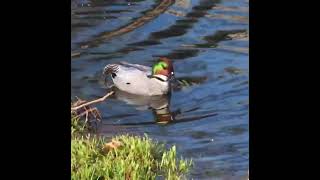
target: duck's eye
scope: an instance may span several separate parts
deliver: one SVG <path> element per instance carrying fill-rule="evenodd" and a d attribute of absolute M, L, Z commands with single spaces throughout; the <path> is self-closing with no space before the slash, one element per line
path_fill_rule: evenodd
<path fill-rule="evenodd" d="M 162 67 L 165 71 L 167 68 L 168 67 L 164 64 L 161 64 Z"/>

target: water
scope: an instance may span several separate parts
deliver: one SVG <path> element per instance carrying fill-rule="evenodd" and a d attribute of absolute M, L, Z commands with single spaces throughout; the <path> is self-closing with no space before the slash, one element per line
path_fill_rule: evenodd
<path fill-rule="evenodd" d="M 248 74 L 249 70 L 248 41 L 248 0 L 178 0 L 158 16 L 153 17 L 150 21 L 125 33 L 109 37 L 105 36 L 109 31 L 114 32 L 139 18 L 157 6 L 158 1 L 148 0 L 125 1 L 121 0 L 72 0 L 72 14 L 71 37 L 72 53 L 81 53 L 72 57 L 72 82 L 71 91 L 72 97 L 78 96 L 83 99 L 90 100 L 105 95 L 107 90 L 102 71 L 103 67 L 107 64 L 125 61 L 151 66 L 158 56 L 166 56 L 173 60 L 176 78 L 189 80 L 188 86 L 175 88 L 170 97 L 165 96 L 149 98 L 132 96 L 118 90 L 114 96 L 97 105 L 104 119 L 99 126 L 98 132 L 106 136 L 125 133 L 140 134 L 146 133 L 154 139 L 177 146 L 178 153 L 186 158 L 193 158 L 194 166 L 189 179 L 245 179 L 248 171 L 248 160 L 249 156 L 248 143 L 249 136 L 248 129 Z"/>

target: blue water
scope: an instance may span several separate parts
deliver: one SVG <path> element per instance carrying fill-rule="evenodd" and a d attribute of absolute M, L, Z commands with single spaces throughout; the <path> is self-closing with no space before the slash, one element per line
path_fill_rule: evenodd
<path fill-rule="evenodd" d="M 194 166 L 189 177 L 195 179 L 245 179 L 247 175 L 249 154 L 248 139 L 249 135 L 248 128 L 248 80 L 249 67 L 248 16 L 248 0 L 180 0 L 168 8 L 166 12 L 140 27 L 128 33 L 98 42 L 95 46 L 83 49 L 80 56 L 72 57 L 72 83 L 71 90 L 72 98 L 77 96 L 83 99 L 90 100 L 105 95 L 107 90 L 105 80 L 101 73 L 105 64 L 127 61 L 151 66 L 159 55 L 172 58 L 177 79 L 189 79 L 192 85 L 174 89 L 170 97 L 159 97 L 159 99 L 150 99 L 132 96 L 119 92 L 114 96 L 97 105 L 104 119 L 98 128 L 98 132 L 108 137 L 117 134 L 142 134 L 147 133 L 151 138 L 177 146 L 178 154 L 186 158 L 193 158 Z M 118 0 L 110 1 L 88 1 L 72 0 L 71 18 L 72 22 L 71 41 L 72 51 L 77 51 L 85 44 L 105 32 L 116 30 L 143 15 L 145 11 L 154 8 L 157 2 L 153 0 L 127 1 Z M 163 113 L 170 116 L 173 120 L 160 123 Z M 154 110 L 165 104 L 169 104 L 165 110 Z"/>

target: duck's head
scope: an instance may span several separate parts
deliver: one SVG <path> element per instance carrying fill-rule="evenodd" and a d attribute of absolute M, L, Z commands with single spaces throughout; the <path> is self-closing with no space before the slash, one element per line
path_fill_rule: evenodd
<path fill-rule="evenodd" d="M 168 80 L 172 79 L 174 77 L 174 73 L 172 61 L 169 59 L 165 57 L 160 57 L 158 61 L 153 65 L 152 70 L 152 76 L 164 77 Z"/>

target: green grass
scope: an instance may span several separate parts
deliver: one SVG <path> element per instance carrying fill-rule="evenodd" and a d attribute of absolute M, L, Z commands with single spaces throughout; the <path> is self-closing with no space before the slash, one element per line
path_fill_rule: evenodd
<path fill-rule="evenodd" d="M 88 126 L 77 118 L 71 118 L 72 125 L 71 128 L 72 132 L 71 147 L 71 157 L 72 179 L 76 180 L 89 179 L 113 179 L 117 180 L 132 179 L 156 179 L 157 177 L 161 177 L 161 179 L 183 179 L 189 170 L 193 162 L 177 158 L 176 153 L 176 147 L 173 146 L 167 150 L 164 145 L 154 141 L 145 135 L 144 137 L 124 135 L 114 137 L 113 140 L 121 142 L 121 147 L 106 151 L 104 148 L 106 142 L 112 141 L 101 137 L 95 136 L 87 132 Z"/>

